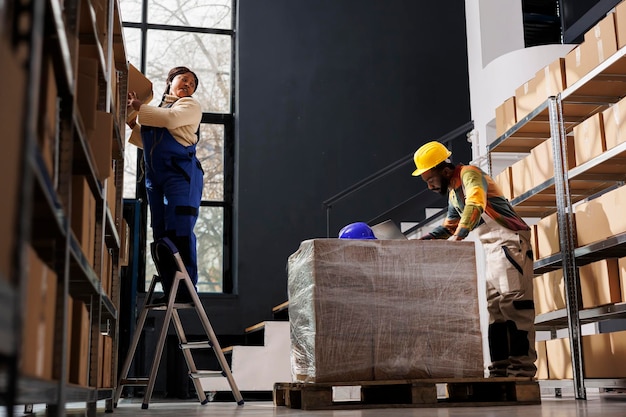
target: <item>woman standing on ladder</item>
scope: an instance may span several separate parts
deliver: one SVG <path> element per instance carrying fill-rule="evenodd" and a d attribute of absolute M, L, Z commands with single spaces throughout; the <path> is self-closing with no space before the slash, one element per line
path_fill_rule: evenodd
<path fill-rule="evenodd" d="M 128 105 L 137 111 L 137 118 L 127 123 L 133 130 L 133 136 L 140 135 L 144 152 L 145 182 L 151 215 L 151 225 L 154 241 L 167 237 L 175 244 L 186 267 L 187 272 L 195 287 L 198 277 L 196 239 L 194 228 L 198 217 L 203 185 L 203 172 L 200 162 L 196 156 L 196 147 L 202 114 L 200 103 L 192 95 L 198 87 L 198 77 L 187 67 L 178 66 L 170 70 L 167 77 L 165 90 L 159 107 L 144 105 L 133 91 L 128 93 Z M 168 263 L 169 256 L 162 256 L 158 265 L 165 297 L 154 302 L 166 302 L 176 269 L 173 261 Z M 178 291 L 177 302 L 190 302 L 190 296 L 185 286 Z"/>

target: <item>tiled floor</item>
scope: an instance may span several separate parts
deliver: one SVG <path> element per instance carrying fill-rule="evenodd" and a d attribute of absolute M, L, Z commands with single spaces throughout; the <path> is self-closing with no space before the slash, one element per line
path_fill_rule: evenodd
<path fill-rule="evenodd" d="M 98 404 L 98 417 L 110 416 L 149 417 L 191 417 L 195 416 L 246 417 L 296 416 L 335 417 L 489 417 L 497 416 L 510 417 L 564 417 L 568 416 L 583 417 L 626 417 L 626 394 L 603 394 L 591 393 L 586 400 L 576 400 L 573 396 L 564 394 L 562 398 L 546 395 L 542 398 L 542 405 L 520 406 L 470 407 L 406 408 L 366 409 L 319 411 L 306 411 L 281 407 L 275 407 L 271 401 L 246 402 L 243 406 L 238 406 L 233 402 L 214 402 L 203 406 L 195 401 L 173 402 L 153 401 L 147 410 L 141 410 L 141 399 L 123 399 L 112 414 L 105 414 L 103 405 Z M 75 415 L 72 408 L 68 407 L 68 415 Z"/>

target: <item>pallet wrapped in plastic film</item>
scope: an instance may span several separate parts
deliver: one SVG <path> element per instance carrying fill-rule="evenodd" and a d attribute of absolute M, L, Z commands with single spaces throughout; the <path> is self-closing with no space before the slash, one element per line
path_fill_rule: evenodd
<path fill-rule="evenodd" d="M 482 377 L 484 373 L 482 341 L 478 308 L 477 279 L 474 243 L 445 241 L 314 239 L 301 242 L 299 249 L 288 258 L 288 284 L 292 371 L 293 381 L 320 382 L 336 382 L 436 378 Z"/>

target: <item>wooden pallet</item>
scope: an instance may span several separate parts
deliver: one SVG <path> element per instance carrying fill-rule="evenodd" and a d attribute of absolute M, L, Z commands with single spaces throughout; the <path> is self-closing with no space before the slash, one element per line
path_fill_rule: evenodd
<path fill-rule="evenodd" d="M 304 410 L 339 409 L 441 407 L 518 405 L 541 404 L 539 384 L 532 378 L 445 378 L 443 379 L 428 379 L 385 381 L 365 381 L 330 383 L 278 383 L 274 385 L 273 396 L 275 405 Z M 333 396 L 333 387 L 357 387 L 360 391 L 360 399 L 354 399 L 338 401 Z M 447 394 L 443 397 L 437 394 L 437 385 L 443 385 Z"/>

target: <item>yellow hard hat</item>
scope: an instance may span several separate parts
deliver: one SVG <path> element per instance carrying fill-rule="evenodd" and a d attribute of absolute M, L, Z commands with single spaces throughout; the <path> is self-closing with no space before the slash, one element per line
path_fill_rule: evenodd
<path fill-rule="evenodd" d="M 431 141 L 421 146 L 414 154 L 414 161 L 417 169 L 411 174 L 414 176 L 418 176 L 427 171 L 433 168 L 450 157 L 451 153 L 442 143 L 435 141 Z"/>

